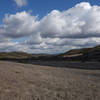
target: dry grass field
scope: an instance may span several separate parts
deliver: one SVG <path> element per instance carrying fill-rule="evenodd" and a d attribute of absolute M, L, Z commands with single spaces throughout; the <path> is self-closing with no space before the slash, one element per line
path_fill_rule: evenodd
<path fill-rule="evenodd" d="M 85 64 L 77 63 L 72 63 L 70 62 L 65 64 L 64 62 L 53 62 L 39 63 L 34 62 L 33 64 L 25 64 L 10 62 L 0 61 L 0 100 L 100 100 L 100 70 L 98 69 L 90 69 L 96 66 L 100 66 L 100 64 L 98 63 L 83 63 Z M 85 68 L 88 67 L 88 69 Z M 81 65 L 81 69 L 80 67 Z"/>

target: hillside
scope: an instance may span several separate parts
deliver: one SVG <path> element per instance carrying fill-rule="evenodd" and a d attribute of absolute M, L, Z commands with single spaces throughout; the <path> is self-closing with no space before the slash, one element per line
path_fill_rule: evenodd
<path fill-rule="evenodd" d="M 24 52 L 1 52 L 0 55 L 0 59 L 24 59 L 32 57 L 32 55 Z"/>
<path fill-rule="evenodd" d="M 67 52 L 62 55 L 68 55 L 81 54 L 90 52 L 94 52 L 100 50 L 100 46 L 95 46 L 97 47 L 86 48 L 78 49 L 74 49 Z"/>
<path fill-rule="evenodd" d="M 87 61 L 89 60 L 90 62 L 91 60 L 100 61 L 100 46 L 96 46 L 96 47 L 89 48 L 75 49 L 69 51 L 60 55 L 62 57 L 67 58 L 65 59 L 77 60 L 81 60 L 84 61 L 82 60 Z"/>
<path fill-rule="evenodd" d="M 0 60 L 16 60 L 23 61 L 21 60 L 25 61 L 29 61 L 38 60 L 44 61 L 48 60 L 50 61 L 55 60 L 53 61 L 61 60 L 65 60 L 70 61 L 68 60 L 74 61 L 72 60 L 77 61 L 100 61 L 100 46 L 96 46 L 96 47 L 89 48 L 75 49 L 69 51 L 58 55 L 53 54 L 55 55 L 43 54 L 30 54 L 23 52 L 1 52 L 0 55 Z"/>

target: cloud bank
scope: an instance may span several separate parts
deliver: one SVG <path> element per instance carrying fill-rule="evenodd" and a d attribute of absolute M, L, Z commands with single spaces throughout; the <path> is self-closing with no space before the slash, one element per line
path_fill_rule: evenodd
<path fill-rule="evenodd" d="M 22 51 L 34 53 L 58 53 L 66 51 L 71 49 L 84 47 L 88 47 L 98 45 L 100 44 L 100 6 L 95 6 L 97 5 L 92 6 L 87 2 L 82 2 L 69 9 L 64 11 L 54 10 L 49 13 L 41 19 L 39 21 L 37 16 L 33 16 L 28 12 L 25 11 L 21 12 L 17 12 L 16 14 L 12 14 L 10 15 L 6 14 L 4 19 L 3 20 L 3 24 L 0 25 L 0 38 L 2 38 L 0 44 L 0 50 L 6 50 L 11 51 L 15 50 L 18 51 Z M 21 0 L 17 0 L 19 1 Z M 16 43 L 15 41 L 16 39 Z"/>

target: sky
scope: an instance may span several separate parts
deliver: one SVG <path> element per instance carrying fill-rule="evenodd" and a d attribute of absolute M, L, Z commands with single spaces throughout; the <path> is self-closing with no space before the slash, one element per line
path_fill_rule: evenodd
<path fill-rule="evenodd" d="M 67 51 L 71 49 L 81 48 L 90 47 L 98 45 L 100 45 L 100 4 L 99 0 L 0 0 L 0 52 L 22 51 L 24 52 L 33 53 L 49 53 L 49 54 L 66 52 Z"/>

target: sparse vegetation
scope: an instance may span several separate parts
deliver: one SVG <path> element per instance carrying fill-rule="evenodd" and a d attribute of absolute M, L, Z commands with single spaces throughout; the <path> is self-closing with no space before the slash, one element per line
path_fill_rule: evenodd
<path fill-rule="evenodd" d="M 82 49 L 67 51 L 69 52 L 57 55 L 33 54 L 29 54 L 22 52 L 20 52 L 0 53 L 0 60 L 7 60 L 5 61 L 0 61 L 0 100 L 99 100 L 100 96 L 100 63 L 98 62 L 92 62 L 95 61 L 99 61 L 100 57 L 100 48 L 98 45 L 97 47 L 91 48 Z M 21 62 L 20 63 L 16 63 L 12 62 L 13 61 L 17 62 Z M 84 62 L 86 61 L 93 61 L 91 62 Z M 5 62 L 7 61 L 11 61 L 11 62 Z"/>
<path fill-rule="evenodd" d="M 42 62 L 37 64 L 24 64 L 9 62 L 4 62 L 0 61 L 0 100 L 99 100 L 100 96 L 100 72 L 99 70 L 95 70 L 87 69 L 89 70 L 83 69 L 85 70 L 81 69 L 81 67 L 91 66 L 91 65 L 95 67 L 96 66 L 99 64 L 100 65 L 99 63 L 89 63 L 83 64 L 78 62 L 78 63 L 54 62 L 49 62 L 45 65 L 42 65 Z M 50 67 L 49 63 L 51 64 L 52 63 L 52 67 Z M 71 66 L 74 66 L 74 68 L 71 68 Z M 62 66 L 63 66 L 63 68 L 59 67 Z M 48 63 L 49 66 L 47 66 Z M 78 70 L 77 67 L 78 67 L 79 67 Z"/>
<path fill-rule="evenodd" d="M 0 53 L 0 59 L 3 60 L 11 60 L 9 61 L 13 60 L 12 61 L 27 62 L 37 60 L 43 61 L 47 60 L 48 61 L 59 61 L 57 60 L 63 61 L 61 60 L 68 61 L 84 61 L 82 62 L 87 61 L 100 61 L 100 46 L 95 46 L 97 47 L 89 48 L 77 49 L 71 50 L 67 52 L 60 54 L 56 55 L 42 54 L 30 54 L 22 52 L 8 52 L 10 53 L 4 52 Z"/>

